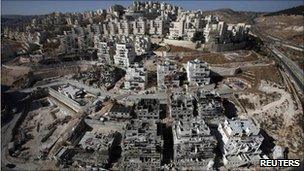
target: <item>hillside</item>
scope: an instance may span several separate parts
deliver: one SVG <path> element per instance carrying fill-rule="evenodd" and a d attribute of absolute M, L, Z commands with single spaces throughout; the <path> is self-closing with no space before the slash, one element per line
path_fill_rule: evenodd
<path fill-rule="evenodd" d="M 219 17 L 219 19 L 224 21 L 228 23 L 234 23 L 232 24 L 239 23 L 245 23 L 250 24 L 253 17 L 254 18 L 262 14 L 260 13 L 253 12 L 241 11 L 236 11 L 229 9 L 219 9 L 217 10 L 209 11 L 205 11 L 204 10 L 203 15 L 214 15 Z"/>
<path fill-rule="evenodd" d="M 1 16 L 1 24 L 2 28 L 4 26 L 8 26 L 12 27 L 19 26 L 21 24 L 23 24 L 31 21 L 35 16 L 31 16 L 15 15 L 5 15 Z"/>
<path fill-rule="evenodd" d="M 262 30 L 267 34 L 273 36 L 273 37 L 277 37 L 300 45 L 304 43 L 304 28 L 303 24 L 304 18 L 303 11 L 304 13 L 304 6 L 300 6 L 292 8 L 276 12 L 269 13 L 261 16 L 255 19 L 255 24 Z M 298 15 L 295 14 L 300 14 Z"/>
<path fill-rule="evenodd" d="M 285 15 L 302 15 L 303 17 L 304 13 L 304 5 L 300 5 L 302 6 L 299 6 L 283 10 L 275 12 L 265 14 L 264 16 L 270 16 Z"/>

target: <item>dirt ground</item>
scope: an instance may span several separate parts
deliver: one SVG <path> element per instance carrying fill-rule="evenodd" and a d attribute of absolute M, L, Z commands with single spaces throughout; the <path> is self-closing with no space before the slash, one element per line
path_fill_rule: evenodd
<path fill-rule="evenodd" d="M 216 53 L 202 53 L 198 55 L 190 55 L 182 57 L 179 61 L 179 62 L 186 63 L 190 60 L 199 59 L 206 62 L 210 64 L 225 64 L 235 62 L 246 62 L 258 60 L 258 56 L 250 51 L 242 50 L 239 51 L 232 52 Z"/>
<path fill-rule="evenodd" d="M 14 66 L 10 68 L 2 67 L 1 70 L 1 85 L 9 86 L 20 87 L 25 84 L 27 78 L 30 73 L 30 68 L 26 67 Z"/>
<path fill-rule="evenodd" d="M 304 143 L 303 139 L 304 135 L 303 128 L 303 111 L 302 104 L 296 103 L 292 94 L 281 87 L 272 82 L 262 81 L 258 88 L 262 93 L 245 93 L 240 95 L 238 99 L 242 105 L 242 106 L 246 108 L 247 112 L 239 115 L 244 116 L 249 116 L 255 118 L 260 124 L 262 129 L 266 131 L 268 135 L 274 139 L 274 143 L 282 146 L 288 148 L 288 158 L 296 158 L 303 157 L 304 153 L 303 146 L 304 148 Z"/>
<path fill-rule="evenodd" d="M 242 73 L 238 76 L 241 78 L 245 79 L 251 83 L 251 88 L 248 89 L 249 92 L 255 92 L 255 93 L 259 92 L 258 88 L 261 82 L 261 80 L 263 80 L 275 83 L 279 85 L 283 85 L 283 81 L 279 71 L 277 67 L 273 65 L 269 65 L 271 66 L 259 66 L 247 68 L 246 70 L 242 71 Z"/>
<path fill-rule="evenodd" d="M 177 46 L 171 45 L 167 45 L 170 47 L 170 51 L 168 52 L 197 52 L 199 51 L 195 50 L 189 48 Z M 158 48 L 154 51 L 166 51 L 167 49 L 166 47 L 162 46 Z"/>

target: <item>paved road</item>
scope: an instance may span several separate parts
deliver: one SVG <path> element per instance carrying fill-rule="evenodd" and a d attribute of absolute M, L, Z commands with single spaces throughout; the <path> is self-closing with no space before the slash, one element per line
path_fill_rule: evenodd
<path fill-rule="evenodd" d="M 298 86 L 301 91 L 304 92 L 304 74 L 302 69 L 293 61 L 276 48 L 276 45 L 282 46 L 282 45 L 286 44 L 295 48 L 299 48 L 301 49 L 302 47 L 294 45 L 292 45 L 288 42 L 283 43 L 285 41 L 277 38 L 274 38 L 270 36 L 265 36 L 257 27 L 253 27 L 252 31 L 263 40 L 265 47 L 273 53 L 276 58 L 287 72 L 291 73 L 290 74 L 293 78 L 295 82 Z"/>
<path fill-rule="evenodd" d="M 269 49 L 271 49 L 273 53 L 275 53 L 277 57 L 281 59 L 282 62 L 288 66 L 299 80 L 303 86 L 304 84 L 304 73 L 302 69 L 293 61 L 289 58 L 287 57 L 273 45 L 269 47 L 271 48 Z"/>
<path fill-rule="evenodd" d="M 303 71 L 297 64 L 287 57 L 274 46 L 272 45 L 270 45 L 269 48 L 273 53 L 278 60 L 280 61 L 290 74 L 293 78 L 296 83 L 301 91 L 304 92 L 304 75 Z"/>
<path fill-rule="evenodd" d="M 277 44 L 291 48 L 296 50 L 303 51 L 304 51 L 304 46 L 294 44 L 294 43 L 278 38 L 268 35 L 267 37 L 270 39 L 271 39 L 277 43 Z"/>

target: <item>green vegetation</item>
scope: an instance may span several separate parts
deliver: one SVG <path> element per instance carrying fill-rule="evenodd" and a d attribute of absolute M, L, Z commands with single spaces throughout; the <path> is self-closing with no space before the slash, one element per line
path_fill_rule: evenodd
<path fill-rule="evenodd" d="M 205 40 L 203 32 L 195 32 L 193 37 L 191 39 L 192 42 L 201 41 L 203 44 L 205 41 Z"/>
<path fill-rule="evenodd" d="M 250 49 L 254 50 L 254 51 L 259 53 L 260 51 L 261 53 L 262 48 L 264 44 L 264 43 L 259 37 L 253 36 L 249 36 L 247 44 L 247 48 Z"/>

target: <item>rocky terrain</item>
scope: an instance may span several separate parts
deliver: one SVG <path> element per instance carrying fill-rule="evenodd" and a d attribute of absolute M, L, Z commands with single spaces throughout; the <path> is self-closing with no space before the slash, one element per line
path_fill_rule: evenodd
<path fill-rule="evenodd" d="M 219 19 L 225 21 L 229 23 L 246 23 L 250 24 L 252 21 L 251 19 L 260 15 L 262 14 L 260 13 L 253 12 L 241 11 L 236 11 L 229 9 L 217 9 L 219 10 L 208 11 L 204 11 L 203 14 L 206 15 L 214 15 L 219 17 Z"/>
<path fill-rule="evenodd" d="M 256 24 L 260 29 L 265 31 L 265 33 L 271 35 L 271 36 L 286 40 L 297 44 L 303 44 L 304 42 L 304 25 L 303 27 L 304 16 L 302 15 L 289 15 L 291 16 L 283 15 L 277 15 L 273 16 L 262 16 L 256 19 L 255 18 Z"/>
<path fill-rule="evenodd" d="M 285 10 L 272 13 L 265 14 L 260 16 L 255 19 L 256 26 L 260 28 L 261 31 L 262 29 L 265 33 L 277 38 L 283 39 L 290 42 L 300 45 L 304 43 L 304 31 L 303 20 L 304 22 L 303 8 L 304 6 L 300 6 L 298 7 L 292 8 Z"/>

